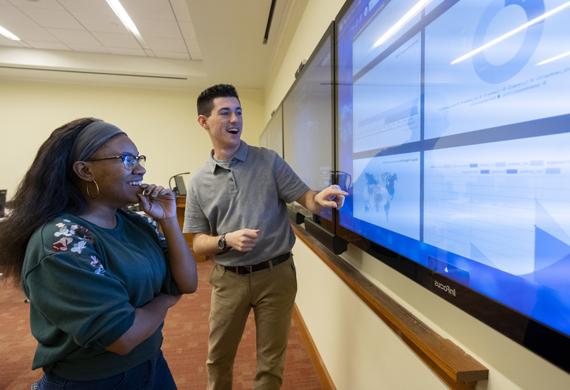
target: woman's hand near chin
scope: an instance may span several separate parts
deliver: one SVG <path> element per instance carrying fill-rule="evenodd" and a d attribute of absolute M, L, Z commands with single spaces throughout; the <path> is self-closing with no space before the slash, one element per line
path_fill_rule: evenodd
<path fill-rule="evenodd" d="M 141 184 L 141 190 L 137 195 L 140 200 L 140 204 L 144 212 L 153 218 L 158 222 L 166 240 L 168 248 L 168 260 L 174 280 L 178 288 L 181 293 L 193 293 L 197 287 L 197 272 L 195 260 L 182 233 L 177 219 L 176 208 L 176 197 L 172 190 L 153 184 Z M 167 298 L 172 300 L 173 305 L 175 302 L 174 298 Z"/>
<path fill-rule="evenodd" d="M 143 211 L 153 218 L 158 221 L 169 218 L 176 218 L 176 198 L 174 192 L 171 190 L 155 184 L 140 184 L 141 191 L 137 194 Z"/>

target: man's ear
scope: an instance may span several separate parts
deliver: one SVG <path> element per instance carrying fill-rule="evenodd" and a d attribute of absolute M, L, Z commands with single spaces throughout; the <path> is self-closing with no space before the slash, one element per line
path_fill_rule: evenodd
<path fill-rule="evenodd" d="M 95 179 L 94 175 L 88 163 L 87 163 L 83 161 L 77 161 L 73 163 L 73 170 L 78 177 L 80 179 L 84 181 L 91 182 Z"/>
<path fill-rule="evenodd" d="M 197 119 L 198 122 L 204 129 L 208 130 L 209 128 L 208 123 L 207 125 L 207 120 L 208 118 L 204 115 L 200 114 Z"/>

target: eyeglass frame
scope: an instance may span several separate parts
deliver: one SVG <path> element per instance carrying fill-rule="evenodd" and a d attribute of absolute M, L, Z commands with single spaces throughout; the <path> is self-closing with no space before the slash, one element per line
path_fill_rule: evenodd
<path fill-rule="evenodd" d="M 105 160 L 120 159 L 125 169 L 130 170 L 134 169 L 137 164 L 144 168 L 146 161 L 146 155 L 140 155 L 136 156 L 130 153 L 124 153 L 120 155 L 111 156 L 103 158 L 85 160 L 91 162 L 103 161 Z M 133 162 L 128 162 L 129 157 Z"/>

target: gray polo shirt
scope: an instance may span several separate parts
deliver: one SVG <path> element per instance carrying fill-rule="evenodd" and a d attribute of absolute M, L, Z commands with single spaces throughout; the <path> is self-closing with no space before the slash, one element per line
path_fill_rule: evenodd
<path fill-rule="evenodd" d="M 286 204 L 299 199 L 309 188 L 280 156 L 272 150 L 249 146 L 242 140 L 239 149 L 226 167 L 214 160 L 211 153 L 206 165 L 192 176 L 187 196 L 184 226 L 183 232 L 204 233 L 211 235 L 217 235 L 245 228 L 260 229 L 261 236 L 253 250 L 249 252 L 240 252 L 233 250 L 215 256 L 216 262 L 223 265 L 252 265 L 291 251 L 295 241 L 295 237 L 288 220 Z"/>

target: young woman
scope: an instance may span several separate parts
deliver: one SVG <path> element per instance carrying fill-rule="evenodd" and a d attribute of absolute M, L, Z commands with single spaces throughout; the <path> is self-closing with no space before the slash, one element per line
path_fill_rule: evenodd
<path fill-rule="evenodd" d="M 5 273 L 21 281 L 30 303 L 30 319 L 32 333 L 38 342 L 32 368 L 43 367 L 44 375 L 34 386 L 41 389 L 175 389 L 176 385 L 161 352 L 162 325 L 168 309 L 176 303 L 182 293 L 193 293 L 197 287 L 196 264 L 178 226 L 174 193 L 160 186 L 143 184 L 145 158 L 125 133 L 114 125 L 92 118 L 83 118 L 68 123 L 55 130 L 40 148 L 34 161 L 25 176 L 13 200 L 13 211 L 0 226 L 0 265 Z M 161 232 L 145 217 L 126 211 L 126 206 L 138 202 L 147 215 L 159 223 Z"/>

